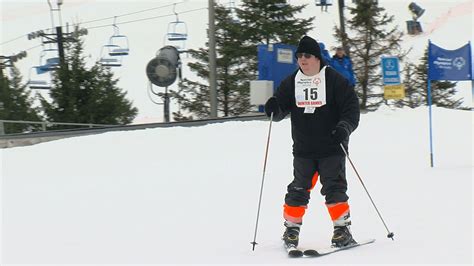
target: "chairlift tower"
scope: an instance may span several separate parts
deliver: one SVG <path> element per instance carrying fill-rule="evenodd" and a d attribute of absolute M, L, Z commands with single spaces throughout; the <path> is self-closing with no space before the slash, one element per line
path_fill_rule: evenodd
<path fill-rule="evenodd" d="M 217 98 L 217 83 L 216 56 L 217 58 L 216 51 L 215 28 L 215 13 L 214 0 L 209 0 L 208 3 L 209 27 L 208 33 L 209 43 L 209 65 L 210 69 L 209 75 L 210 97 L 210 118 L 217 118 L 218 114 L 217 107 L 218 103 Z"/>
<path fill-rule="evenodd" d="M 28 39 L 30 40 L 35 39 L 41 37 L 42 44 L 48 44 L 49 48 L 43 50 L 43 52 L 47 52 L 52 55 L 52 50 L 56 50 L 57 56 L 51 56 L 49 62 L 57 64 L 64 62 L 64 42 L 71 42 L 76 40 L 72 35 L 72 33 L 63 33 L 62 26 L 61 7 L 63 3 L 63 0 L 56 0 L 56 7 L 54 7 L 50 0 L 47 0 L 50 9 L 52 28 L 56 32 L 46 33 L 43 31 L 39 31 L 28 34 Z M 54 13 L 57 12 L 59 19 L 59 25 L 56 25 L 54 18 Z M 78 33 L 80 37 L 80 35 L 87 35 L 87 29 L 81 29 Z M 57 44 L 56 48 L 53 47 L 52 44 Z M 49 58 L 45 57 L 45 59 L 47 62 Z"/>
<path fill-rule="evenodd" d="M 50 34 L 43 31 L 38 31 L 28 34 L 28 40 L 40 38 L 43 48 L 40 55 L 40 61 L 39 65 L 31 67 L 29 73 L 29 86 L 33 89 L 49 89 L 51 86 L 51 72 L 59 68 L 61 64 L 63 64 L 65 60 L 64 45 L 65 42 L 72 42 L 76 41 L 76 37 L 87 34 L 87 29 L 81 29 L 77 32 L 77 36 L 73 36 L 73 34 L 68 32 L 64 34 L 62 29 L 61 6 L 63 4 L 63 0 L 55 0 L 56 6 L 52 5 L 51 0 L 47 0 L 48 4 L 50 8 L 52 31 Z M 59 24 L 57 27 L 54 18 L 54 12 L 57 12 L 59 19 Z M 33 77 L 44 77 L 44 74 L 47 74 L 48 78 L 37 79 L 33 79 Z M 52 45 L 56 43 L 56 46 Z"/>

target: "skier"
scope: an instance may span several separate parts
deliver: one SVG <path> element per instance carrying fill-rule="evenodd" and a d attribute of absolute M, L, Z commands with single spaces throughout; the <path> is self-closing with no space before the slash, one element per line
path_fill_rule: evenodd
<path fill-rule="evenodd" d="M 299 69 L 282 81 L 276 92 L 265 104 L 265 114 L 270 117 L 273 112 L 273 121 L 278 122 L 290 113 L 292 129 L 294 180 L 288 185 L 283 212 L 285 230 L 282 238 L 287 248 L 298 247 L 300 229 L 310 196 L 311 191 L 320 176 L 322 186 L 321 194 L 325 196 L 326 205 L 334 226 L 334 233 L 331 241 L 334 246 L 341 247 L 354 242 L 349 228 L 351 224 L 345 170 L 345 156 L 340 143 L 347 149 L 350 135 L 358 126 L 360 113 L 358 100 L 354 90 L 349 84 L 347 80 L 333 69 L 327 66 L 321 55 L 321 51 L 317 41 L 305 35 L 299 42 L 296 53 Z"/>
<path fill-rule="evenodd" d="M 346 55 L 344 50 L 342 47 L 338 47 L 337 49 L 336 47 L 336 52 L 333 56 L 330 65 L 337 71 L 349 80 L 349 84 L 352 86 L 355 86 L 356 80 L 355 81 L 352 65 L 351 59 Z"/>
<path fill-rule="evenodd" d="M 328 7 L 329 3 L 328 5 L 327 0 L 321 0 L 320 2 L 321 8 L 321 12 L 328 12 Z"/>

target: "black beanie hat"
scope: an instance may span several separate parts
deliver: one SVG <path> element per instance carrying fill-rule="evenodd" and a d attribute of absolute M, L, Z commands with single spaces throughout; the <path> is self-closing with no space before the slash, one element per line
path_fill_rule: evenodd
<path fill-rule="evenodd" d="M 320 47 L 317 41 L 312 38 L 308 36 L 304 36 L 299 42 L 296 52 L 297 53 L 304 53 L 311 54 L 318 58 L 319 60 L 323 62 Z"/>

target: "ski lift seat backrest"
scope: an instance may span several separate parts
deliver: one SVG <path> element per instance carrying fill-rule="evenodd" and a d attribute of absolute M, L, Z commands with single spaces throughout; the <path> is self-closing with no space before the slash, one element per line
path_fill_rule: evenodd
<path fill-rule="evenodd" d="M 58 53 L 59 53 L 58 49 L 54 48 L 48 48 L 41 51 L 40 62 L 40 66 L 38 67 L 45 71 L 50 71 L 58 68 L 60 63 L 60 61 Z"/>
<path fill-rule="evenodd" d="M 39 70 L 40 69 L 44 71 L 49 71 L 57 69 L 59 67 L 60 61 L 59 57 L 54 57 L 52 58 L 47 58 L 44 63 L 43 65 L 39 66 Z"/>
<path fill-rule="evenodd" d="M 50 58 L 46 59 L 46 63 L 49 65 L 59 65 L 60 61 L 59 57 L 52 57 L 54 58 Z"/>

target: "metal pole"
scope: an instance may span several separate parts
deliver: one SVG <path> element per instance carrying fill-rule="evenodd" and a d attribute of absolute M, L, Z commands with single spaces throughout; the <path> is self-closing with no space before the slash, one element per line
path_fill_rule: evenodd
<path fill-rule="evenodd" d="M 60 65 L 63 65 L 65 62 L 64 46 L 63 39 L 62 28 L 63 27 L 59 26 L 57 28 L 56 26 L 57 40 L 58 46 L 58 50 L 60 61 Z"/>
<path fill-rule="evenodd" d="M 432 101 L 431 84 L 429 67 L 429 63 L 427 71 L 428 72 L 427 83 L 427 94 L 429 110 L 429 128 L 430 156 L 430 164 L 433 169 L 434 165 L 434 161 L 433 142 L 432 121 Z M 431 56 L 431 42 L 429 39 L 428 56 L 428 61 L 430 60 Z"/>
<path fill-rule="evenodd" d="M 383 223 L 388 233 L 387 238 L 392 238 L 390 239 L 394 240 L 394 233 L 389 230 L 386 224 L 374 202 L 365 185 L 361 177 L 355 167 L 355 166 L 349 156 L 348 153 L 344 147 L 342 143 L 340 143 L 340 146 L 344 152 L 344 153 L 348 159 L 353 169 L 361 183 L 367 194 L 379 217 Z"/>
<path fill-rule="evenodd" d="M 344 9 L 344 0 L 339 0 L 338 2 L 339 16 L 341 35 L 342 45 L 346 55 L 349 57 L 350 57 L 350 53 L 347 41 L 346 34 L 345 26 Z"/>
<path fill-rule="evenodd" d="M 0 135 L 4 135 L 5 133 L 4 127 L 4 123 L 2 120 L 0 123 Z"/>
<path fill-rule="evenodd" d="M 165 87 L 164 102 L 164 119 L 166 123 L 170 122 L 170 109 L 169 105 L 170 99 L 169 101 L 168 87 Z"/>
<path fill-rule="evenodd" d="M 47 1 L 50 9 L 50 14 L 51 18 L 52 28 L 56 27 L 55 26 L 54 19 L 53 10 L 54 10 L 51 4 L 50 0 Z"/>
<path fill-rule="evenodd" d="M 473 72 L 474 65 L 473 67 L 474 62 L 472 60 L 470 65 L 471 83 L 471 111 L 473 110 L 474 106 L 474 71 Z M 472 59 L 472 48 L 470 40 L 469 43 L 469 57 L 471 61 Z"/>
<path fill-rule="evenodd" d="M 4 60 L 3 56 L 0 56 L 0 79 L 4 78 L 3 74 L 4 76 L 3 70 L 4 66 L 3 64 Z"/>
<path fill-rule="evenodd" d="M 428 79 L 427 84 L 428 82 L 427 94 L 429 109 L 429 130 L 430 154 L 430 163 L 431 167 L 434 167 L 434 158 L 433 143 L 433 139 L 432 120 L 432 103 L 431 86 L 431 82 L 429 78 Z"/>
<path fill-rule="evenodd" d="M 472 86 L 471 91 L 471 110 L 473 110 L 474 108 L 474 80 L 471 80 L 471 88 Z"/>
<path fill-rule="evenodd" d="M 268 156 L 268 152 L 270 141 L 271 132 L 273 117 L 273 112 L 272 112 L 270 117 L 270 121 L 268 134 L 264 160 L 263 171 L 259 198 L 257 214 L 255 229 L 254 234 L 253 242 L 250 243 L 254 246 L 252 246 L 252 250 L 254 251 L 255 247 L 258 243 L 256 241 L 260 212 L 262 198 L 263 192 L 264 182 L 266 169 L 266 165 Z"/>
<path fill-rule="evenodd" d="M 210 70 L 209 75 L 210 99 L 210 114 L 211 118 L 217 118 L 218 113 L 217 112 L 217 86 L 216 75 L 217 77 L 216 68 L 216 52 L 215 29 L 215 19 L 214 0 L 209 0 L 209 28 L 208 32 L 209 44 L 209 66 Z"/>

